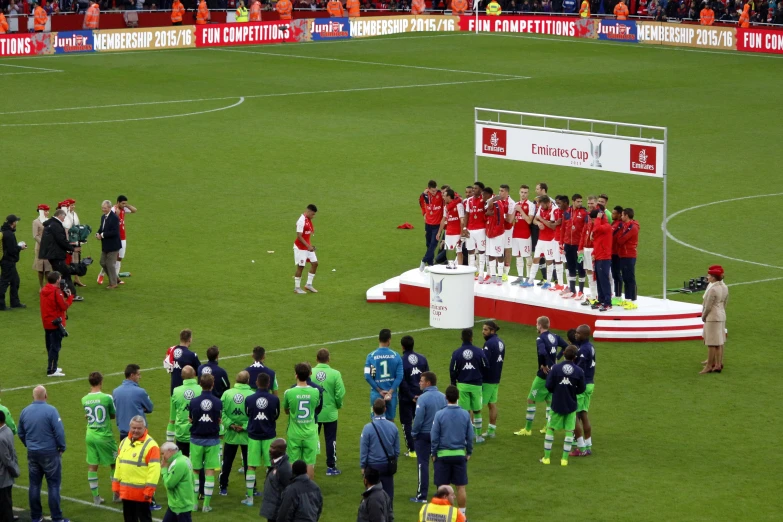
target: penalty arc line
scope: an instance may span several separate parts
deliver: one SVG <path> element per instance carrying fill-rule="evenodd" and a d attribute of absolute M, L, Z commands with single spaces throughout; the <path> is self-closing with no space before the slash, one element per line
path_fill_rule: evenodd
<path fill-rule="evenodd" d="M 65 500 L 92 507 L 94 507 L 105 510 L 117 513 L 122 513 L 124 512 L 120 509 L 105 505 L 97 505 L 92 502 L 90 502 L 80 499 L 61 495 L 60 498 Z M 19 485 L 14 484 L 13 487 L 22 490 L 29 491 L 29 487 L 25 486 Z M 44 490 L 41 490 L 41 494 L 48 497 L 48 492 Z M 155 522 L 162 522 L 162 519 L 153 518 L 152 520 Z"/>
<path fill-rule="evenodd" d="M 267 350 L 266 353 L 277 353 L 302 349 L 334 345 L 373 339 L 377 338 L 377 334 L 372 335 L 363 336 L 311 344 L 301 345 L 277 349 Z M 47 386 L 77 382 L 84 382 L 85 377 L 76 379 L 60 380 L 11 388 L 3 389 L 3 393 L 22 390 L 31 389 L 41 385 Z M 394 334 L 401 335 L 436 330 L 436 327 L 426 327 L 397 332 Z M 221 356 L 219 360 L 225 360 L 245 357 L 249 357 L 253 354 L 245 353 L 244 354 Z M 144 372 L 162 370 L 162 366 L 150 368 L 144 368 L 140 370 Z M 124 372 L 116 372 L 103 375 L 106 377 L 124 375 Z M 478 324 L 494 320 L 493 318 L 476 320 L 474 324 Z"/>

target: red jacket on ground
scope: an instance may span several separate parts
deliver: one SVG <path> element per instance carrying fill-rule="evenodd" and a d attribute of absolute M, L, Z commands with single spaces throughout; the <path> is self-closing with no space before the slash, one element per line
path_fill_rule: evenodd
<path fill-rule="evenodd" d="M 616 241 L 618 248 L 618 254 L 620 258 L 637 258 L 637 251 L 639 228 L 639 222 L 632 220 L 627 223 L 622 224 L 621 230 L 616 237 Z"/>
<path fill-rule="evenodd" d="M 62 318 L 62 325 L 66 326 L 66 311 L 74 300 L 73 294 L 66 299 L 63 293 L 57 285 L 51 284 L 47 284 L 42 290 L 40 294 L 40 301 L 41 315 L 44 329 L 49 330 L 53 330 L 59 328 L 51 323 L 58 318 Z"/>
<path fill-rule="evenodd" d="M 593 246 L 593 259 L 597 261 L 604 260 L 611 260 L 612 250 L 612 228 L 606 218 L 605 214 L 599 214 L 594 223 L 592 228 Z"/>

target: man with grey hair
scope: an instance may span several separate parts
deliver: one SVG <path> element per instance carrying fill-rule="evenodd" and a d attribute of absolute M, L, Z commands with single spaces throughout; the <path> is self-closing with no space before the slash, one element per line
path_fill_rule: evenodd
<path fill-rule="evenodd" d="M 159 445 L 149 435 L 144 416 L 136 415 L 130 419 L 128 436 L 120 442 L 115 465 L 115 471 L 112 483 L 112 490 L 122 500 L 124 520 L 128 522 L 152 522 L 151 510 L 161 471 L 161 457 Z"/>
<path fill-rule="evenodd" d="M 122 247 L 120 236 L 120 226 L 119 219 L 116 214 L 112 211 L 112 204 L 108 199 L 102 202 L 102 212 L 100 228 L 96 234 L 96 238 L 102 241 L 102 251 L 100 260 L 100 264 L 104 271 L 109 277 L 109 284 L 106 289 L 116 289 L 118 285 L 118 281 L 117 264 L 119 252 Z"/>
<path fill-rule="evenodd" d="M 259 516 L 267 518 L 268 521 L 273 522 L 278 519 L 278 514 L 284 490 L 291 481 L 292 475 L 292 470 L 287 453 L 287 444 L 284 439 L 279 438 L 272 441 L 269 451 L 272 464 L 268 469 L 265 481 L 263 493 L 263 500 Z"/>
<path fill-rule="evenodd" d="M 58 411 L 47 403 L 47 392 L 43 386 L 37 386 L 33 391 L 33 403 L 21 411 L 18 427 L 18 436 L 28 451 L 29 493 L 30 513 L 32 520 L 43 520 L 43 512 L 41 501 L 41 487 L 44 476 L 46 477 L 48 502 L 52 520 L 56 522 L 65 520 L 60 507 L 60 491 L 62 475 L 62 454 L 66 448 L 66 442 L 64 428 Z"/>
<path fill-rule="evenodd" d="M 168 493 L 168 508 L 163 520 L 167 522 L 190 522 L 192 509 L 196 503 L 195 485 L 191 461 L 179 449 L 175 442 L 166 442 L 161 447 L 161 472 L 164 485 Z"/>

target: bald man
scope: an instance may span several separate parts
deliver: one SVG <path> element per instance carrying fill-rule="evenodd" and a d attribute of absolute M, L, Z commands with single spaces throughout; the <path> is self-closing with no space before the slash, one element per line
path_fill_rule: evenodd
<path fill-rule="evenodd" d="M 453 520 L 453 512 L 457 513 L 456 522 L 466 522 L 465 515 L 453 506 L 456 495 L 451 485 L 443 485 L 438 488 L 430 503 L 422 507 L 419 514 L 419 522 L 424 522 L 436 520 Z"/>
<path fill-rule="evenodd" d="M 271 443 L 269 451 L 272 465 L 268 469 L 264 485 L 263 496 L 263 500 L 260 512 L 260 516 L 265 518 L 270 521 L 276 521 L 282 499 L 283 490 L 290 483 L 292 476 L 292 471 L 287 452 L 287 444 L 285 440 L 281 438 L 277 438 Z"/>
<path fill-rule="evenodd" d="M 30 512 L 32 520 L 40 520 L 44 517 L 41 502 L 41 487 L 44 476 L 47 478 L 48 502 L 52 520 L 58 521 L 64 519 L 60 506 L 60 491 L 62 474 L 61 457 L 66 448 L 66 442 L 64 428 L 58 411 L 47 403 L 47 391 L 42 385 L 33 389 L 33 403 L 21 411 L 18 426 L 18 437 L 28 450 L 29 494 Z"/>

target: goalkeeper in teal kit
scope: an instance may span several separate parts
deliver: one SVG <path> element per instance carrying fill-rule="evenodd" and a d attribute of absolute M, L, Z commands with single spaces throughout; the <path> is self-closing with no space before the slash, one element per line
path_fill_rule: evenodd
<path fill-rule="evenodd" d="M 370 402 L 372 413 L 372 404 L 378 398 L 383 398 L 387 404 L 385 415 L 388 420 L 394 420 L 398 399 L 397 392 L 403 377 L 403 363 L 400 355 L 389 348 L 391 340 L 391 330 L 384 329 L 379 332 L 379 348 L 367 355 L 364 371 L 365 379 L 371 387 Z"/>

